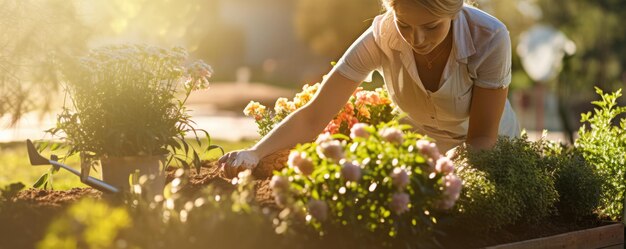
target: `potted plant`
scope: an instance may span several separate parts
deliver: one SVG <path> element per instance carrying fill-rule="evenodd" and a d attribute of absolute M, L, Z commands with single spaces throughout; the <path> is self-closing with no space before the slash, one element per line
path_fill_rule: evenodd
<path fill-rule="evenodd" d="M 112 45 L 93 50 L 87 55 L 65 63 L 62 69 L 66 98 L 62 112 L 58 115 L 56 127 L 47 131 L 54 137 L 60 137 L 63 142 L 61 147 L 67 147 L 66 157 L 80 152 L 83 171 L 100 164 L 103 181 L 125 190 L 129 189 L 129 175 L 138 171 L 152 180 L 148 187 L 157 193 L 163 189 L 165 178 L 163 169 L 173 161 L 182 164 L 187 169 L 192 162 L 196 167 L 200 167 L 200 158 L 195 148 L 184 139 L 189 132 L 193 134 L 202 147 L 198 132 L 202 132 L 210 140 L 208 133 L 200 129 L 195 129 L 185 106 L 185 102 L 193 90 L 208 88 L 208 80 L 212 72 L 211 68 L 201 60 L 186 65 L 188 55 L 185 49 L 179 47 L 167 49 L 143 45 Z M 208 150 L 220 148 L 209 144 Z M 49 147 L 45 145 L 39 148 Z"/>

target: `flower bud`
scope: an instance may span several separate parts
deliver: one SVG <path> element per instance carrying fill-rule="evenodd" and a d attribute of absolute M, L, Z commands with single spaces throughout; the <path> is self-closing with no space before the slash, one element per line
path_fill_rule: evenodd
<path fill-rule="evenodd" d="M 369 132 L 365 129 L 368 125 L 364 123 L 357 123 L 353 125 L 350 131 L 350 136 L 353 140 L 354 139 L 357 137 L 365 138 L 366 139 L 370 136 Z"/>
<path fill-rule="evenodd" d="M 438 160 L 441 156 L 437 147 L 436 144 L 424 139 L 421 139 L 416 142 L 416 148 L 417 146 L 419 152 L 423 155 L 434 160 Z"/>
<path fill-rule="evenodd" d="M 345 161 L 342 165 L 341 174 L 344 178 L 345 180 L 350 181 L 358 181 L 361 177 L 361 168 L 357 165 L 351 162 Z"/>
<path fill-rule="evenodd" d="M 390 176 L 392 180 L 392 184 L 399 189 L 403 189 L 408 185 L 410 180 L 409 176 L 405 170 L 400 168 L 394 168 L 393 172 L 390 175 Z"/>
<path fill-rule="evenodd" d="M 441 173 L 445 175 L 452 173 L 454 170 L 454 165 L 452 161 L 447 157 L 443 157 L 442 155 L 436 162 L 436 166 L 435 168 L 438 173 Z"/>
<path fill-rule="evenodd" d="M 290 167 L 294 167 L 298 171 L 304 175 L 309 175 L 314 171 L 314 167 L 313 163 L 310 159 L 306 158 L 306 153 L 304 152 L 292 151 L 289 156 L 288 159 L 288 164 Z"/>
<path fill-rule="evenodd" d="M 340 142 L 340 141 L 335 140 L 331 140 L 326 142 L 325 142 L 318 145 L 316 149 L 317 153 L 321 158 L 325 158 L 333 160 L 337 162 L 344 158 L 344 153 L 343 148 Z"/>
<path fill-rule="evenodd" d="M 402 131 L 396 128 L 384 128 L 379 131 L 379 133 L 381 136 L 385 141 L 399 145 L 402 144 L 403 140 L 403 135 Z"/>
<path fill-rule="evenodd" d="M 275 175 L 271 178 L 271 180 L 269 184 L 270 188 L 272 189 L 274 193 L 287 191 L 290 187 L 290 183 L 287 177 L 283 176 Z"/>
<path fill-rule="evenodd" d="M 453 201 L 451 202 L 455 202 L 459 197 L 462 189 L 462 180 L 454 174 L 451 174 L 444 177 L 444 195 L 446 195 L 447 199 Z"/>
<path fill-rule="evenodd" d="M 308 208 L 309 212 L 313 217 L 319 221 L 325 221 L 328 215 L 328 208 L 327 203 L 321 200 L 310 200 L 308 204 Z"/>
<path fill-rule="evenodd" d="M 410 198 L 408 194 L 404 193 L 394 193 L 392 197 L 391 201 L 389 205 L 391 211 L 398 215 L 400 215 L 405 212 L 409 210 L 408 206 L 410 202 Z"/>

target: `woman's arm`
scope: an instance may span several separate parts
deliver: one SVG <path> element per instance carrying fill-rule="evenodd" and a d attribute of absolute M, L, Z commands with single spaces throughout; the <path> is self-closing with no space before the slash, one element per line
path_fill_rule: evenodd
<path fill-rule="evenodd" d="M 470 113 L 468 133 L 466 142 L 473 148 L 481 150 L 482 149 L 489 149 L 494 145 L 497 139 L 499 126 L 508 93 L 508 88 L 500 89 L 492 89 L 474 86 L 470 109 Z"/>
<path fill-rule="evenodd" d="M 243 169 L 250 169 L 256 166 L 261 158 L 279 150 L 291 148 L 297 144 L 313 141 L 318 134 L 320 134 L 329 122 L 342 108 L 359 85 L 359 83 L 349 79 L 339 73 L 335 70 L 332 70 L 327 79 L 323 81 L 321 87 L 311 101 L 285 118 L 283 121 L 278 124 L 265 136 L 250 149 L 235 151 L 226 154 L 218 160 L 218 164 L 224 171 L 227 177 L 234 177 L 237 173 Z"/>
<path fill-rule="evenodd" d="M 298 144 L 312 141 L 320 134 L 329 122 L 343 107 L 360 84 L 347 78 L 333 70 L 328 77 L 322 84 L 317 94 L 313 97 L 311 101 L 298 110 L 292 113 L 280 123 L 269 133 L 250 149 L 256 153 L 261 158 L 279 150 L 291 148 Z"/>

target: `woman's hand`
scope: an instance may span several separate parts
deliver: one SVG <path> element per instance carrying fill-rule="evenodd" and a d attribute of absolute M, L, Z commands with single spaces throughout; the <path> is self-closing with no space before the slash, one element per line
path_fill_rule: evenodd
<path fill-rule="evenodd" d="M 253 150 L 239 150 L 237 151 L 233 151 L 228 153 L 223 156 L 218 160 L 218 164 L 225 173 L 226 177 L 231 178 L 237 176 L 238 173 L 246 169 L 252 169 L 256 167 L 260 160 L 260 156 Z"/>

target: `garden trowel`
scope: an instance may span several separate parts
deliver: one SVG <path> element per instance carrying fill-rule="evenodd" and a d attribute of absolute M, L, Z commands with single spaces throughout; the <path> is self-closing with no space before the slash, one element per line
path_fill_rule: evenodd
<path fill-rule="evenodd" d="M 96 178 L 88 176 L 88 172 L 84 174 L 68 166 L 57 161 L 57 157 L 54 155 L 52 155 L 51 159 L 47 159 L 40 154 L 35 147 L 31 140 L 26 141 L 30 161 L 31 165 L 35 166 L 44 165 L 52 165 L 56 168 L 62 168 L 69 171 L 75 175 L 80 177 L 82 182 L 89 186 L 106 193 L 118 193 L 119 189 Z"/>

